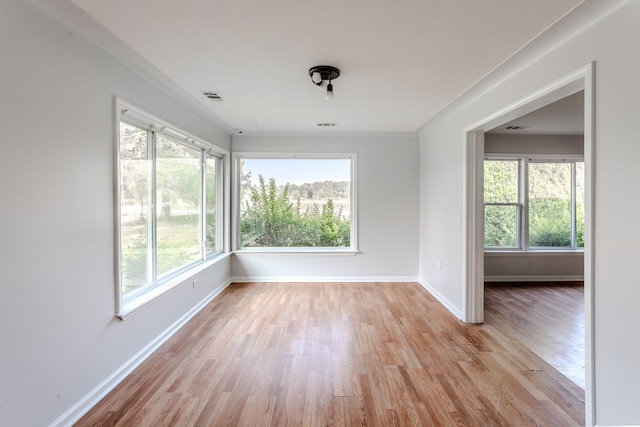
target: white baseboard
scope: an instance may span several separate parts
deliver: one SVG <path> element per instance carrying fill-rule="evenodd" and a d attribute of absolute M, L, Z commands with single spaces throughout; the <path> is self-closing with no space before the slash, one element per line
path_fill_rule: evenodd
<path fill-rule="evenodd" d="M 400 276 L 382 276 L 378 277 L 366 276 L 233 276 L 230 281 L 237 283 L 273 282 L 418 282 L 418 277 Z"/>
<path fill-rule="evenodd" d="M 575 281 L 584 281 L 584 275 L 574 275 L 570 276 L 566 275 L 552 276 L 542 275 L 544 276 L 532 275 L 527 276 L 523 275 L 516 275 L 512 276 L 485 276 L 484 281 L 487 282 L 552 282 Z"/>
<path fill-rule="evenodd" d="M 49 427 L 64 427 L 71 426 L 76 422 L 112 390 L 167 340 L 227 287 L 231 284 L 231 280 L 227 280 L 213 291 L 153 340 L 144 347 L 124 364 L 103 381 L 90 392 L 53 422 Z"/>
<path fill-rule="evenodd" d="M 464 319 L 461 311 L 447 299 L 424 280 L 419 280 L 418 283 L 433 296 L 455 316 L 459 319 Z"/>

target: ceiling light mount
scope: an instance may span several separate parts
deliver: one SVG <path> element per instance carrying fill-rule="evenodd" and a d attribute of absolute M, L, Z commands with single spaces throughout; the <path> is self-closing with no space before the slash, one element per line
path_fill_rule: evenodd
<path fill-rule="evenodd" d="M 337 79 L 340 75 L 340 70 L 336 67 L 324 65 L 318 65 L 310 68 L 308 73 L 311 78 L 312 82 L 317 86 L 322 88 L 327 87 L 326 98 L 327 100 L 333 99 L 334 96 L 332 80 Z"/>

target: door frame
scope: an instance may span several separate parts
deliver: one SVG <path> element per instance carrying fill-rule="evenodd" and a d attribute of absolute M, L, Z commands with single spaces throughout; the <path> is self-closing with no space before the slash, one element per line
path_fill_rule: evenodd
<path fill-rule="evenodd" d="M 579 91 L 584 89 L 584 147 L 585 181 L 584 287 L 585 303 L 585 397 L 586 425 L 593 425 L 595 420 L 594 363 L 594 290 L 595 244 L 594 235 L 595 193 L 595 142 L 594 138 L 595 120 L 594 78 L 595 64 L 590 63 L 480 120 L 464 128 L 464 160 L 463 241 L 464 253 L 463 268 L 463 321 L 467 323 L 484 323 L 484 267 L 483 180 L 484 136 L 485 132 L 538 109 Z"/>

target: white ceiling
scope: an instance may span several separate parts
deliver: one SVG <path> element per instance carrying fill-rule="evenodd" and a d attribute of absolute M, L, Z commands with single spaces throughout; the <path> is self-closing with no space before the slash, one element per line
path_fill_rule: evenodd
<path fill-rule="evenodd" d="M 74 3 L 209 109 L 232 129 L 242 129 L 246 132 L 328 131 L 316 125 L 320 122 L 334 122 L 338 131 L 412 132 L 490 71 L 579 4 L 582 0 L 329 0 L 323 2 L 304 0 L 59 0 Z M 307 71 L 313 65 L 331 65 L 341 69 L 341 76 L 334 82 L 335 100 L 326 101 L 323 92 L 311 83 Z M 202 96 L 201 91 L 218 91 L 224 98 L 224 102 L 212 102 Z"/>
<path fill-rule="evenodd" d="M 523 116 L 502 125 L 489 131 L 489 133 L 500 134 L 522 134 L 545 135 L 584 135 L 584 91 L 582 90 Z M 512 129 L 516 127 L 519 129 Z"/>

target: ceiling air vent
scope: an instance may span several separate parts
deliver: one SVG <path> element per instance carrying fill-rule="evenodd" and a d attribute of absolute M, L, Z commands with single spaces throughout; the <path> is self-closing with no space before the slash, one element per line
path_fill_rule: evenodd
<path fill-rule="evenodd" d="M 224 101 L 224 99 L 218 92 L 212 91 L 206 91 L 201 93 L 210 100 L 212 101 L 216 101 L 221 102 L 219 101 Z"/>
<path fill-rule="evenodd" d="M 509 125 L 511 126 L 507 126 L 503 129 L 510 130 L 522 130 L 530 127 L 531 126 L 519 125 Z"/>
<path fill-rule="evenodd" d="M 319 122 L 318 124 L 317 122 L 317 127 L 321 127 L 325 128 L 330 127 L 336 127 L 336 123 L 334 122 Z"/>

